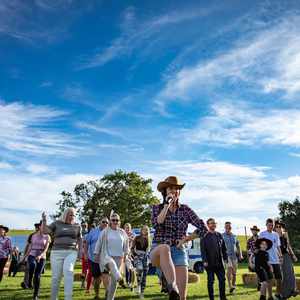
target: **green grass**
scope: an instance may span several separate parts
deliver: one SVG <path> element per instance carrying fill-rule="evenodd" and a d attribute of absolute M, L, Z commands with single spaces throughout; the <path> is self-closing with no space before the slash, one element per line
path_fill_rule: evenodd
<path fill-rule="evenodd" d="M 8 236 L 12 236 L 23 235 L 28 235 L 32 233 L 34 231 L 32 230 L 23 230 L 11 229 L 8 234 Z"/>
<path fill-rule="evenodd" d="M 28 290 L 23 290 L 19 287 L 23 277 L 23 273 L 18 273 L 16 278 L 11 278 L 5 277 L 0 285 L 0 299 L 5 300 L 27 300 L 32 299 L 32 291 Z M 227 297 L 230 300 L 255 300 L 259 298 L 258 293 L 254 287 L 244 287 L 242 283 L 241 275 L 247 271 L 246 264 L 239 267 L 238 275 L 237 290 L 235 295 Z M 188 299 L 195 299 L 208 300 L 206 285 L 206 274 L 200 274 L 200 282 L 193 284 L 189 284 L 188 289 Z M 160 289 L 157 278 L 156 276 L 149 276 L 147 287 L 145 293 L 145 299 L 150 300 L 160 300 L 167 299 L 166 295 L 160 293 Z M 48 269 L 42 278 L 40 299 L 49 299 L 50 295 L 50 288 L 51 274 Z M 73 300 L 88 300 L 93 299 L 93 293 L 90 295 L 85 295 L 85 292 L 80 287 L 80 283 L 75 281 L 74 288 L 74 293 Z M 120 289 L 117 290 L 116 300 L 138 299 L 138 297 L 127 289 Z M 299 264 L 296 268 L 297 276 L 300 277 L 300 267 Z M 60 295 L 61 295 L 60 299 L 63 299 L 63 289 L 61 289 Z M 104 293 L 103 289 L 101 289 L 100 297 L 103 297 Z M 215 291 L 218 292 L 217 286 Z"/>

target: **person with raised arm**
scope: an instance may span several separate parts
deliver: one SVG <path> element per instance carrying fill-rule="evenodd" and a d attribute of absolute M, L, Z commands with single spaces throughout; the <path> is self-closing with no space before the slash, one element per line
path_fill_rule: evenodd
<path fill-rule="evenodd" d="M 170 176 L 159 183 L 157 187 L 158 191 L 162 193 L 163 203 L 158 205 L 154 205 L 152 209 L 152 224 L 155 231 L 150 254 L 151 264 L 161 269 L 167 282 L 167 287 L 169 295 L 169 299 L 176 300 L 186 300 L 187 294 L 188 268 L 188 258 L 186 248 L 182 243 L 197 237 L 202 236 L 208 231 L 205 224 L 188 205 L 180 203 L 179 199 L 181 191 L 185 185 L 181 183 L 176 176 Z M 193 225 L 199 230 L 191 236 L 187 236 L 187 231 L 189 223 Z"/>
<path fill-rule="evenodd" d="M 51 234 L 53 240 L 53 244 L 50 256 L 50 260 L 52 273 L 51 290 L 51 300 L 58 300 L 59 289 L 62 276 L 64 276 L 64 300 L 72 300 L 73 294 L 74 269 L 78 254 L 79 248 L 81 244 L 81 228 L 79 224 L 75 223 L 76 211 L 74 208 L 67 208 L 64 212 L 61 218 L 53 222 L 48 226 L 45 212 L 42 215 L 42 232 L 46 234 Z"/>

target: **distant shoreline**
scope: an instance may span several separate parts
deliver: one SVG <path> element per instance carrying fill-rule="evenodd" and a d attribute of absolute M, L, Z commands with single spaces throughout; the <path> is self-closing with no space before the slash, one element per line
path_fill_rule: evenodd
<path fill-rule="evenodd" d="M 11 229 L 10 231 L 9 229 L 8 236 L 28 235 L 33 232 L 33 230 L 23 229 L 25 230 L 19 229 Z"/>

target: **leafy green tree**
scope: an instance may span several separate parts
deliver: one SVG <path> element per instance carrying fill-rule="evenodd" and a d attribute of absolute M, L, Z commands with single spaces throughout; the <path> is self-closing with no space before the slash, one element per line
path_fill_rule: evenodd
<path fill-rule="evenodd" d="M 135 227 L 144 224 L 150 225 L 151 207 L 154 204 L 159 203 L 159 199 L 154 195 L 151 186 L 152 180 L 143 178 L 135 172 L 126 172 L 118 170 L 111 174 L 108 174 L 97 180 L 79 184 L 75 186 L 73 194 L 64 192 L 62 194 L 63 198 L 57 203 L 59 204 L 57 215 L 61 214 L 64 208 L 70 205 L 79 209 L 80 219 L 90 223 L 88 224 L 96 223 L 104 216 L 109 217 L 111 210 L 117 212 L 120 216 L 123 224 L 129 222 Z"/>
<path fill-rule="evenodd" d="M 298 196 L 293 202 L 286 201 L 282 201 L 279 205 L 280 217 L 281 220 L 286 224 L 290 239 L 292 246 L 296 248 L 295 249 L 299 250 L 300 248 L 300 201 Z"/>

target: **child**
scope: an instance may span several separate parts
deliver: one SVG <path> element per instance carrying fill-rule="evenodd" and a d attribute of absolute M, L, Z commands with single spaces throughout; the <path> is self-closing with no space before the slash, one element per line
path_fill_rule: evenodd
<path fill-rule="evenodd" d="M 259 238 L 256 242 L 256 249 L 259 249 L 258 250 L 254 255 L 255 267 L 255 271 L 259 280 L 261 284 L 260 293 L 260 300 L 266 300 L 267 289 L 271 283 L 272 285 L 271 281 L 273 277 L 272 267 L 270 263 L 269 262 L 269 255 L 267 251 L 268 250 L 272 247 L 272 241 L 265 238 Z M 269 294 L 270 298 L 268 299 L 274 299 Z"/>
<path fill-rule="evenodd" d="M 14 247 L 12 251 L 11 258 L 11 263 L 9 269 L 9 277 L 10 277 L 12 273 L 14 278 L 18 270 L 18 265 L 20 256 L 19 251 L 20 250 L 16 247 Z"/>

